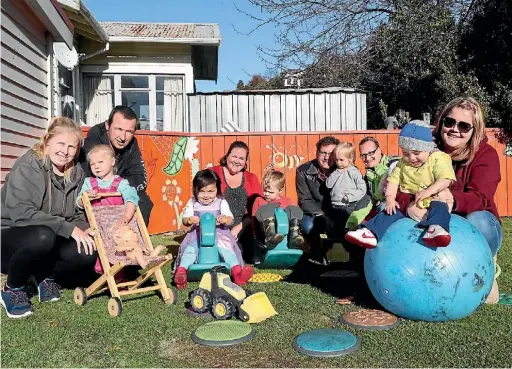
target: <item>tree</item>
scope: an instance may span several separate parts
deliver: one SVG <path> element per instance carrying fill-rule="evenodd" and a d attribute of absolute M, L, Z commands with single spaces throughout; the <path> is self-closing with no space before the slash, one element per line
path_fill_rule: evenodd
<path fill-rule="evenodd" d="M 337 86 L 361 88 L 368 91 L 369 127 L 382 127 L 383 110 L 390 114 L 403 109 L 408 112 L 411 118 L 421 118 L 421 113 L 428 112 L 433 119 L 446 102 L 457 96 L 473 96 L 483 105 L 487 115 L 488 125 L 506 128 L 512 132 L 512 2 L 499 0 L 268 0 L 248 0 L 262 9 L 262 16 L 249 15 L 263 24 L 272 22 L 278 29 L 276 39 L 279 47 L 274 50 L 263 49 L 273 67 L 299 66 L 303 73 L 304 87 L 324 87 Z"/>
<path fill-rule="evenodd" d="M 319 60 L 321 56 L 327 53 L 331 53 L 343 56 L 361 52 L 365 50 L 367 41 L 374 35 L 375 31 L 389 22 L 390 17 L 405 10 L 413 9 L 419 6 L 435 8 L 440 7 L 448 9 L 455 19 L 459 19 L 461 23 L 465 22 L 471 12 L 472 4 L 475 0 L 300 0 L 249 0 L 253 5 L 261 10 L 261 14 L 248 13 L 238 9 L 253 19 L 259 22 L 258 27 L 271 23 L 277 28 L 276 41 L 280 48 L 275 49 L 261 49 L 278 68 L 291 65 L 304 68 Z"/>
<path fill-rule="evenodd" d="M 368 41 L 366 54 L 368 59 L 367 66 L 369 70 L 363 83 L 367 90 L 380 93 L 378 98 L 384 100 L 391 112 L 403 109 L 409 112 L 411 118 L 421 118 L 421 113 L 435 110 L 437 102 L 444 99 L 445 92 L 441 86 L 436 86 L 436 81 L 446 78 L 458 80 L 454 75 L 458 73 L 456 52 L 458 43 L 457 26 L 450 9 L 441 5 L 434 7 L 427 3 L 411 7 L 403 7 L 391 16 L 387 25 L 380 27 Z M 457 88 L 453 92 L 461 90 Z"/>
<path fill-rule="evenodd" d="M 487 104 L 488 110 L 488 123 L 493 126 L 505 128 L 507 132 L 512 132 L 512 5 L 511 1 L 493 0 L 479 1 L 475 8 L 474 15 L 470 21 L 462 37 L 459 49 L 460 56 L 464 61 L 463 68 L 465 72 L 474 73 L 476 79 L 489 95 Z"/>
<path fill-rule="evenodd" d="M 283 83 L 282 76 L 273 76 L 266 78 L 259 74 L 254 74 L 246 84 L 243 83 L 243 81 L 239 81 L 237 85 L 237 90 L 268 90 L 279 89 L 283 88 Z"/>

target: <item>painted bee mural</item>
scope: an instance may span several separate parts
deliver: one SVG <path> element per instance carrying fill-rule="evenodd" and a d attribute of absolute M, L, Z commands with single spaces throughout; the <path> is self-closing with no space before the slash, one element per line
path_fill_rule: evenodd
<path fill-rule="evenodd" d="M 263 169 L 266 171 L 272 168 L 281 168 L 290 169 L 297 168 L 301 163 L 304 157 L 300 155 L 302 150 L 300 146 L 295 145 L 291 146 L 288 150 L 282 146 L 278 148 L 273 144 L 271 145 L 266 145 L 266 148 L 272 151 L 272 153 L 269 157 L 270 163 Z M 297 154 L 289 154 L 295 146 L 297 149 Z"/>

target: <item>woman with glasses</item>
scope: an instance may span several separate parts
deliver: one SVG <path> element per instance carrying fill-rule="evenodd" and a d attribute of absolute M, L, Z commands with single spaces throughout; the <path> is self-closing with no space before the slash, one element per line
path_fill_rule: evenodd
<path fill-rule="evenodd" d="M 447 104 L 435 122 L 434 138 L 439 148 L 451 157 L 456 175 L 456 181 L 449 189 L 454 202 L 453 212 L 463 216 L 479 230 L 487 240 L 496 264 L 496 255 L 501 246 L 503 238 L 502 229 L 496 204 L 494 200 L 498 185 L 501 180 L 499 159 L 496 151 L 488 142 L 485 132 L 485 123 L 481 106 L 474 98 L 456 98 Z M 486 303 L 497 303 L 499 299 L 498 285 L 495 280 L 490 294 Z"/>

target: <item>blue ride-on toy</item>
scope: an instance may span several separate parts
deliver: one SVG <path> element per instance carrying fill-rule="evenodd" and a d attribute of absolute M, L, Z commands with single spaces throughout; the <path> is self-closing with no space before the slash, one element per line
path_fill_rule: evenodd
<path fill-rule="evenodd" d="M 289 220 L 287 214 L 281 207 L 276 208 L 274 213 L 275 217 L 276 233 L 285 235 L 284 239 L 273 249 L 266 251 L 262 261 L 259 263 L 255 263 L 256 268 L 275 269 L 286 269 L 294 267 L 298 260 L 303 255 L 303 251 L 295 248 L 291 248 L 291 240 L 289 236 Z"/>
<path fill-rule="evenodd" d="M 197 263 L 190 265 L 187 272 L 187 281 L 196 281 L 200 280 L 204 273 L 209 272 L 214 266 L 224 266 L 228 271 L 230 269 L 227 263 L 221 262 L 218 247 L 216 243 L 216 217 L 210 213 L 203 213 L 200 218 L 200 234 L 198 258 Z"/>

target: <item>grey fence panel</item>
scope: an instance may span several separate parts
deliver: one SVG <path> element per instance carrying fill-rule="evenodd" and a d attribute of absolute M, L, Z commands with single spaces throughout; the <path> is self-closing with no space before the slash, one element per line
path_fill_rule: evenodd
<path fill-rule="evenodd" d="M 254 131 L 262 132 L 260 131 L 266 131 L 266 119 L 265 100 L 265 96 L 261 95 L 257 95 L 253 96 L 254 119 L 254 125 L 247 130 L 251 132 L 251 128 L 254 127 Z"/>
<path fill-rule="evenodd" d="M 281 102 L 280 95 L 270 95 L 269 99 L 270 115 L 270 131 L 280 131 L 281 129 Z"/>
<path fill-rule="evenodd" d="M 222 95 L 213 95 L 211 96 L 205 96 L 208 98 L 217 100 L 216 101 L 216 110 L 217 108 L 216 115 L 217 119 L 215 123 L 208 127 L 209 128 L 205 131 L 208 132 L 219 132 L 223 125 L 223 110 L 222 99 Z M 224 121 L 224 125 L 228 122 Z"/>
<path fill-rule="evenodd" d="M 285 123 L 281 130 L 286 131 L 298 131 L 297 122 L 297 104 L 298 96 L 294 95 L 286 95 L 282 97 L 284 97 L 285 115 Z"/>
<path fill-rule="evenodd" d="M 352 89 L 333 88 L 319 89 L 256 91 L 244 91 L 188 94 L 188 121 L 185 131 L 196 132 L 217 132 L 229 122 L 233 122 L 243 131 L 249 132 L 282 131 L 332 131 L 365 130 L 367 126 L 366 117 L 366 96 L 365 92 Z"/>
<path fill-rule="evenodd" d="M 247 95 L 239 95 L 234 97 L 238 98 L 237 99 L 238 103 L 238 125 L 242 131 L 248 131 L 249 129 L 249 96 Z"/>
<path fill-rule="evenodd" d="M 344 94 L 340 96 L 340 104 L 341 102 L 340 109 L 340 121 L 342 129 L 341 128 L 342 131 L 349 130 L 348 126 L 347 117 L 347 107 L 346 109 L 347 103 L 346 94 Z"/>
<path fill-rule="evenodd" d="M 189 113 L 189 119 L 188 124 L 189 132 L 199 132 L 200 128 L 201 121 L 200 114 L 200 100 L 201 99 L 198 98 L 194 99 L 189 99 L 188 103 Z M 185 127 L 187 128 L 187 124 Z"/>
<path fill-rule="evenodd" d="M 331 127 L 341 127 L 341 102 L 340 95 L 338 94 L 332 94 L 331 96 L 330 94 L 331 112 L 331 117 L 330 115 L 331 123 Z"/>
<path fill-rule="evenodd" d="M 310 119 L 310 109 L 309 98 L 309 94 L 305 94 L 300 96 L 301 100 L 301 127 L 300 131 L 311 131 L 310 126 L 311 128 Z"/>

